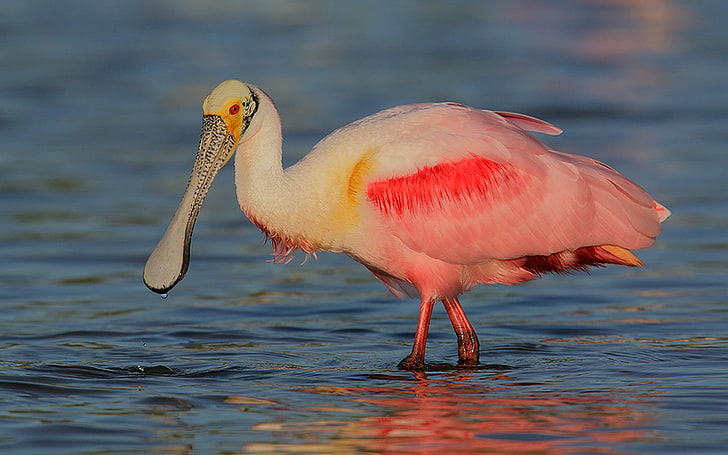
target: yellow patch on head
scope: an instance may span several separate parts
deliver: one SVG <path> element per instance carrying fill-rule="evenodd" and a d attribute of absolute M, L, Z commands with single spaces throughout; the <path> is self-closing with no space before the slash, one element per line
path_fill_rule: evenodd
<path fill-rule="evenodd" d="M 223 119 L 227 126 L 228 133 L 234 136 L 237 141 L 242 126 L 243 110 L 244 101 L 237 99 L 230 102 L 223 108 L 219 114 Z"/>
<path fill-rule="evenodd" d="M 244 117 L 251 114 L 249 111 L 252 101 L 253 95 L 249 87 L 241 81 L 233 80 L 229 80 L 223 82 L 210 92 L 203 102 L 203 115 L 219 115 L 224 121 L 227 127 L 228 133 L 234 136 L 237 142 L 240 135 Z"/>

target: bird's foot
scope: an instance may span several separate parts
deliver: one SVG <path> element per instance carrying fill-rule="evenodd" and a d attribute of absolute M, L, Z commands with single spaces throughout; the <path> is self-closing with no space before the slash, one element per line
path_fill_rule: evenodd
<path fill-rule="evenodd" d="M 479 365 L 479 350 L 477 344 L 474 347 L 459 349 L 459 355 L 458 366 L 475 366 Z"/>
<path fill-rule="evenodd" d="M 461 366 L 475 366 L 479 364 L 479 341 L 475 332 L 472 330 L 458 334 L 458 354 L 459 360 L 458 364 Z"/>
<path fill-rule="evenodd" d="M 425 365 L 424 362 L 424 358 L 421 356 L 411 354 L 406 357 L 398 364 L 398 368 L 403 370 L 414 371 L 419 371 L 424 370 Z"/>
<path fill-rule="evenodd" d="M 477 357 L 475 358 L 467 358 L 469 359 L 460 358 L 458 362 L 458 366 L 461 367 L 475 367 L 479 365 L 480 365 L 479 360 Z"/>

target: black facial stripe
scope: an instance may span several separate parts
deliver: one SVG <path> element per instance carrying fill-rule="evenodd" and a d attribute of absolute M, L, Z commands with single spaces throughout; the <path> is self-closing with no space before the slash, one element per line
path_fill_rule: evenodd
<path fill-rule="evenodd" d="M 259 104 L 259 100 L 257 94 L 252 90 L 250 90 L 252 96 L 243 103 L 243 111 L 242 122 L 241 135 L 246 131 L 255 113 L 257 112 Z"/>

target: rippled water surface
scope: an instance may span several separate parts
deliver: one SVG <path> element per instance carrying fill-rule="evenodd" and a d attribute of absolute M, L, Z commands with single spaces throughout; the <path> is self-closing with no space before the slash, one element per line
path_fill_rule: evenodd
<path fill-rule="evenodd" d="M 728 59 L 727 4 L 722 1 L 430 1 L 376 2 L 281 1 L 259 2 L 6 0 L 0 20 L 0 328 L 0 453 L 22 454 L 200 453 L 433 454 L 453 453 L 556 454 L 724 453 L 728 440 L 728 285 L 728 152 Z M 144 288 L 139 272 L 177 205 L 196 150 L 202 97 L 219 81 L 239 77 L 263 87 L 278 103 L 286 133 L 286 163 L 294 162 L 328 131 L 379 109 L 409 102 L 446 100 L 537 115 L 565 129 L 563 136 L 543 138 L 555 148 L 604 160 L 638 182 L 674 212 L 657 244 L 639 255 L 647 264 L 639 270 L 616 267 L 567 276 L 549 277 L 517 287 L 482 287 L 464 296 L 463 305 L 481 336 L 481 367 L 456 368 L 456 343 L 443 308 L 434 311 L 426 372 L 399 371 L 395 365 L 409 350 L 417 315 L 417 301 L 396 301 L 364 268 L 343 256 L 324 254 L 302 266 L 270 264 L 270 247 L 237 209 L 231 169 L 224 169 L 206 203 L 195 231 L 189 275 L 164 301 Z"/>

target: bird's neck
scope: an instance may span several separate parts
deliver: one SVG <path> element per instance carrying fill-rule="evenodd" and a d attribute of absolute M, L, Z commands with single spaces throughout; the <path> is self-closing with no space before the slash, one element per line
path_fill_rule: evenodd
<path fill-rule="evenodd" d="M 282 133 L 280 117 L 271 100 L 264 92 L 260 91 L 258 110 L 248 129 L 252 134 L 245 134 L 240 143 L 235 156 L 235 174 L 236 190 L 240 207 L 249 219 L 264 231 L 273 241 L 275 252 L 278 257 L 287 249 L 292 253 L 296 248 L 309 252 L 315 250 L 298 232 L 300 228 L 300 214 L 307 209 L 301 205 L 300 190 L 295 178 L 282 168 Z"/>
<path fill-rule="evenodd" d="M 280 117 L 272 102 L 262 91 L 259 95 L 259 104 L 257 113 L 251 122 L 246 133 L 242 136 L 235 155 L 235 181 L 238 200 L 242 210 L 248 215 L 257 218 L 265 218 L 265 213 L 276 209 L 286 200 L 287 184 L 282 166 L 282 134 Z"/>

